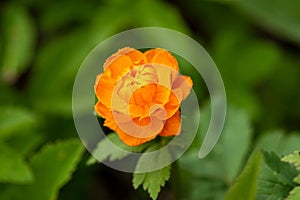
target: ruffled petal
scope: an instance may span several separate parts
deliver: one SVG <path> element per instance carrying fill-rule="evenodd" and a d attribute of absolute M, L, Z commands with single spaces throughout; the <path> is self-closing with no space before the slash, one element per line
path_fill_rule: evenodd
<path fill-rule="evenodd" d="M 171 67 L 175 70 L 178 71 L 178 63 L 175 57 L 170 53 L 167 50 L 159 48 L 155 48 L 157 49 L 152 49 L 145 52 L 144 54 L 146 57 L 148 63 L 156 63 Z"/>
<path fill-rule="evenodd" d="M 178 110 L 172 117 L 167 120 L 166 121 L 164 127 L 162 131 L 159 135 L 162 136 L 175 136 L 180 134 L 181 128 L 181 124 L 180 111 Z"/>

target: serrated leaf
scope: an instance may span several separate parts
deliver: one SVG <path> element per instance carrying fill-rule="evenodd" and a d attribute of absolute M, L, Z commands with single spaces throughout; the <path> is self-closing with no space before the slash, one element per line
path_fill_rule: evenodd
<path fill-rule="evenodd" d="M 292 154 L 287 155 L 282 158 L 282 161 L 287 162 L 295 166 L 298 171 L 300 171 L 300 151 L 296 151 Z"/>
<path fill-rule="evenodd" d="M 10 134 L 14 132 L 19 134 L 23 132 L 23 129 L 30 127 L 31 129 L 36 123 L 36 118 L 34 114 L 27 110 L 23 108 L 19 107 L 1 107 L 0 110 L 1 110 L 0 115 L 0 139 L 4 139 L 10 136 Z"/>
<path fill-rule="evenodd" d="M 150 158 L 147 154 L 147 152 L 151 152 L 157 150 L 161 147 L 161 144 L 156 143 L 150 147 L 145 151 L 145 154 L 141 155 L 141 156 L 136 166 L 135 172 L 143 171 L 147 171 L 148 172 L 138 173 L 134 173 L 133 176 L 133 185 L 136 190 L 140 185 L 142 185 L 144 190 L 148 191 L 149 194 L 152 199 L 156 199 L 161 189 L 165 184 L 165 183 L 170 177 L 171 169 L 171 165 L 167 165 L 167 166 L 157 170 L 151 171 L 156 168 L 155 167 L 157 163 L 161 163 L 166 161 L 170 163 L 171 163 L 171 153 L 165 150 L 155 155 Z"/>
<path fill-rule="evenodd" d="M 116 133 L 110 133 L 103 139 L 98 143 L 96 148 L 95 149 L 92 154 L 93 156 L 88 159 L 87 164 L 89 165 L 93 164 L 97 162 L 101 162 L 107 159 L 110 161 L 120 160 L 129 155 L 132 153 L 138 153 L 143 151 L 150 143 L 146 143 L 135 147 L 128 146 L 122 142 Z"/>
<path fill-rule="evenodd" d="M 24 199 L 39 200 L 43 199 L 48 200 L 56 199 L 59 189 L 70 179 L 73 172 L 76 168 L 76 166 L 80 159 L 84 149 L 80 141 L 76 140 L 68 140 L 46 145 L 35 155 L 34 155 L 30 161 L 30 164 L 34 173 L 35 180 L 32 184 L 21 186 L 13 186 L 9 188 L 8 194 L 10 195 L 10 199 L 19 200 Z"/>
<path fill-rule="evenodd" d="M 290 165 L 281 161 L 280 159 L 275 153 L 271 152 L 270 153 L 265 151 L 263 151 L 264 161 L 268 166 L 274 173 L 278 178 L 279 181 L 287 185 L 293 186 L 293 184 L 292 179 L 297 175 L 297 171 Z"/>
<path fill-rule="evenodd" d="M 133 176 L 133 185 L 136 190 L 140 185 L 142 185 L 144 190 L 148 191 L 149 194 L 152 199 L 156 200 L 161 189 L 169 179 L 170 178 L 171 170 L 171 165 L 168 165 L 168 166 L 158 170 L 150 172 L 144 173 L 134 173 Z"/>
<path fill-rule="evenodd" d="M 25 71 L 28 65 L 33 54 L 35 39 L 35 32 L 32 20 L 25 7 L 20 4 L 10 3 L 1 9 L 1 20 L 4 32 L 3 55 L 3 59 L 1 63 L 2 69 L 2 77 L 6 82 L 13 83 L 20 74 Z"/>
<path fill-rule="evenodd" d="M 290 192 L 290 193 L 286 200 L 299 200 L 300 198 L 300 186 L 296 187 Z"/>
<path fill-rule="evenodd" d="M 0 143 L 0 158 L 1 162 L 0 171 L 0 182 L 9 183 L 28 183 L 32 181 L 33 180 L 33 176 L 30 167 L 28 166 L 20 155 L 12 149 L 2 143 Z"/>
<path fill-rule="evenodd" d="M 287 163 L 282 162 L 276 154 L 272 153 L 264 152 L 264 161 L 262 164 L 262 168 L 259 179 L 258 184 L 258 199 L 285 199 L 290 191 L 295 185 L 293 178 L 298 174 L 295 168 Z"/>
<path fill-rule="evenodd" d="M 225 200 L 229 200 L 238 199 L 243 196 L 244 198 L 242 199 L 254 200 L 256 199 L 257 181 L 258 176 L 259 174 L 261 158 L 261 151 L 256 151 L 249 160 L 246 166 L 241 174 L 238 178 L 235 184 L 231 187 L 226 195 Z"/>

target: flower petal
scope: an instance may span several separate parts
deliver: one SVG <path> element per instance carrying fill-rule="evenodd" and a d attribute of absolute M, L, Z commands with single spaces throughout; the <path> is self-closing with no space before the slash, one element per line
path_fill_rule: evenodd
<path fill-rule="evenodd" d="M 155 48 L 157 49 L 152 49 L 145 52 L 144 54 L 146 57 L 148 63 L 155 63 L 162 64 L 166 66 L 172 67 L 174 70 L 178 71 L 178 63 L 175 57 L 170 53 L 167 50 L 159 48 Z"/>
<path fill-rule="evenodd" d="M 162 131 L 159 135 L 162 136 L 172 136 L 179 135 L 180 133 L 181 128 L 181 124 L 180 111 L 178 110 L 172 117 L 167 120 L 166 121 L 164 127 Z"/>

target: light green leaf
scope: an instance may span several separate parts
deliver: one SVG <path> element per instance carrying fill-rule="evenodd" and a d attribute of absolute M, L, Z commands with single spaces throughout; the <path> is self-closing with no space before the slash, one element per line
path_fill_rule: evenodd
<path fill-rule="evenodd" d="M 299 200 L 300 198 L 300 186 L 296 187 L 290 192 L 290 193 L 286 200 Z"/>
<path fill-rule="evenodd" d="M 287 155 L 282 158 L 282 161 L 287 162 L 295 166 L 298 171 L 300 171 L 300 151 L 296 151 L 292 154 Z"/>
<path fill-rule="evenodd" d="M 180 167 L 192 173 L 198 177 L 208 177 L 220 179 L 227 183 L 233 181 L 240 171 L 243 165 L 243 161 L 247 153 L 250 143 L 251 134 L 250 123 L 249 119 L 245 112 L 236 109 L 232 107 L 229 107 L 227 113 L 227 117 L 223 131 L 219 141 L 218 142 L 211 153 L 205 158 L 200 160 L 197 155 L 198 155 L 198 149 L 195 148 L 185 154 L 179 159 Z M 200 132 L 200 136 L 201 140 L 206 132 L 206 128 L 210 118 L 210 107 L 206 107 L 201 109 Z M 198 137 L 196 140 L 200 140 Z"/>
<path fill-rule="evenodd" d="M 34 173 L 35 180 L 32 184 L 21 186 L 9 187 L 11 199 L 19 200 L 24 199 L 39 200 L 43 199 L 48 200 L 56 199 L 59 190 L 66 182 L 70 180 L 73 172 L 76 168 L 76 166 L 80 159 L 84 149 L 80 141 L 76 140 L 71 140 L 67 141 L 63 141 L 52 144 L 47 145 L 41 149 L 41 151 L 34 155 L 30 161 L 30 164 Z"/>
<path fill-rule="evenodd" d="M 162 151 L 150 159 L 146 152 L 151 152 L 156 150 L 160 148 L 162 144 L 154 144 L 145 151 L 145 154 L 141 155 L 140 160 L 139 158 L 135 171 L 137 172 L 142 170 L 140 169 L 149 169 L 148 172 L 140 173 L 134 173 L 133 176 L 133 185 L 136 190 L 140 185 L 143 185 L 143 189 L 148 191 L 149 194 L 152 199 L 156 200 L 161 189 L 165 184 L 168 179 L 170 178 L 171 172 L 171 165 L 169 165 L 160 169 L 154 171 L 150 171 L 156 166 L 156 163 L 160 163 L 164 161 L 171 163 L 171 156 L 170 152 L 166 151 Z"/>
<path fill-rule="evenodd" d="M 246 200 L 255 200 L 256 198 L 257 183 L 257 179 L 259 175 L 261 159 L 262 156 L 260 151 L 256 151 L 249 160 L 246 166 L 241 174 L 238 178 L 234 185 L 231 187 L 226 195 L 225 200 L 228 200 L 239 199 L 242 197 Z"/>
<path fill-rule="evenodd" d="M 0 158 L 1 162 L 0 171 L 0 182 L 9 183 L 28 183 L 32 181 L 33 180 L 33 176 L 31 170 L 19 154 L 4 144 L 0 142 Z"/>
<path fill-rule="evenodd" d="M 142 152 L 148 145 L 149 147 L 149 143 L 147 143 L 134 147 L 128 146 L 122 142 L 116 133 L 110 133 L 103 139 L 97 144 L 97 146 L 93 152 L 93 156 L 88 159 L 87 164 L 89 165 L 93 164 L 97 162 L 101 162 L 107 159 L 110 161 L 120 160 L 127 156 L 131 153 L 135 153 Z M 96 158 L 92 157 L 95 156 Z"/>
<path fill-rule="evenodd" d="M 294 182 L 300 184 L 300 173 L 298 176 L 294 178 Z"/>
<path fill-rule="evenodd" d="M 16 133 L 20 134 L 20 132 L 22 133 L 25 128 L 32 128 L 36 123 L 36 117 L 34 114 L 27 110 L 23 108 L 17 107 L 1 107 L 0 110 L 1 110 L 0 115 L 0 139 L 3 139 L 9 137 L 12 133 Z"/>
<path fill-rule="evenodd" d="M 2 77 L 6 82 L 13 83 L 20 74 L 26 70 L 31 59 L 33 54 L 35 42 L 35 33 L 34 26 L 32 20 L 25 7 L 20 4 L 10 3 L 1 9 L 1 18 L 2 30 L 4 30 L 3 54 L 3 58 L 0 66 L 2 66 Z"/>
<path fill-rule="evenodd" d="M 267 151 L 271 151 L 281 156 L 288 154 L 295 151 L 299 149 L 300 139 L 300 134 L 296 133 L 286 134 L 282 131 L 278 130 L 273 130 L 275 131 L 269 131 L 265 133 L 263 133 L 256 143 L 257 147 Z"/>
<path fill-rule="evenodd" d="M 158 170 L 150 172 L 144 173 L 134 173 L 133 176 L 133 185 L 136 190 L 140 185 L 143 185 L 143 189 L 148 191 L 149 194 L 152 199 L 156 200 L 161 189 L 169 179 L 170 178 L 171 170 L 171 165 L 168 165 L 168 166 Z"/>

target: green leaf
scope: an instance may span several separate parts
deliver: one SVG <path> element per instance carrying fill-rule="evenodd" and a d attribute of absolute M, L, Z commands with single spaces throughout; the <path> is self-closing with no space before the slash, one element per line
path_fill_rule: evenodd
<path fill-rule="evenodd" d="M 122 142 L 116 133 L 110 133 L 103 139 L 97 144 L 97 146 L 93 152 L 93 156 L 88 159 L 87 164 L 89 165 L 93 164 L 97 162 L 101 162 L 107 159 L 110 161 L 120 160 L 129 155 L 132 153 L 138 153 L 143 151 L 150 143 L 146 143 L 135 147 L 128 146 Z M 93 157 L 95 156 L 96 158 Z"/>
<path fill-rule="evenodd" d="M 298 176 L 294 178 L 294 182 L 300 184 L 300 173 Z"/>
<path fill-rule="evenodd" d="M 238 1 L 232 1 L 244 11 L 244 12 L 252 17 L 254 22 L 258 24 L 262 27 L 268 30 L 277 35 L 289 40 L 294 41 L 300 44 L 300 2 L 297 0 L 289 0 L 288 4 L 286 1 L 278 0 L 263 0 L 265 1 L 255 0 L 250 1 L 244 0 Z"/>
<path fill-rule="evenodd" d="M 232 107 L 228 107 L 227 117 L 223 131 L 219 141 L 218 142 L 211 153 L 205 158 L 200 160 L 198 157 L 199 146 L 191 150 L 182 156 L 179 160 L 180 167 L 188 171 L 189 171 L 197 177 L 206 177 L 215 178 L 223 181 L 229 183 L 233 181 L 238 174 L 242 168 L 244 160 L 248 150 L 250 143 L 251 134 L 250 121 L 246 113 L 240 110 L 238 110 Z M 202 135 L 206 133 L 207 125 L 210 119 L 210 107 L 206 107 L 201 109 L 200 132 L 199 137 L 195 140 L 202 140 L 204 136 Z"/>
<path fill-rule="evenodd" d="M 29 67 L 29 63 L 33 55 L 34 48 L 35 42 L 35 33 L 34 26 L 32 20 L 25 7 L 20 4 L 10 3 L 1 9 L 1 19 L 2 29 L 4 30 L 3 57 L 1 64 L 2 68 L 2 77 L 5 81 L 11 83 L 15 82 L 17 77 Z"/>
<path fill-rule="evenodd" d="M 140 173 L 134 173 L 133 176 L 133 185 L 136 190 L 140 185 L 143 185 L 143 189 L 148 191 L 149 194 L 152 199 L 156 200 L 161 189 L 165 184 L 167 180 L 169 180 L 171 173 L 171 165 L 169 165 L 160 169 L 153 171 L 151 170 L 155 168 L 156 164 L 156 163 L 160 163 L 164 161 L 171 163 L 171 156 L 170 152 L 166 151 L 161 151 L 153 157 L 150 159 L 146 152 L 151 152 L 156 150 L 160 148 L 161 144 L 156 143 L 147 149 L 145 152 L 139 159 L 135 170 L 137 172 L 142 170 L 140 169 L 148 169 L 148 172 Z"/>
<path fill-rule="evenodd" d="M 265 151 L 263 151 L 264 161 L 270 169 L 272 169 L 275 174 L 278 178 L 279 181 L 287 185 L 291 185 L 292 186 L 294 185 L 292 181 L 293 178 L 297 175 L 297 171 L 290 165 L 281 161 L 280 159 L 275 153 L 271 152 L 270 153 Z"/>
<path fill-rule="evenodd" d="M 35 155 L 34 155 L 30 161 L 30 164 L 34 173 L 35 180 L 32 184 L 21 186 L 9 187 L 10 191 L 11 199 L 19 200 L 24 199 L 38 200 L 45 199 L 45 200 L 56 199 L 59 189 L 66 183 L 71 179 L 72 174 L 76 168 L 76 166 L 80 159 L 84 149 L 80 141 L 76 140 L 71 140 L 67 141 L 63 141 L 52 144 L 49 144 L 44 147 Z"/>
<path fill-rule="evenodd" d="M 272 153 L 264 152 L 263 154 L 264 158 L 264 162 L 262 164 L 262 168 L 259 179 L 258 184 L 258 199 L 285 199 L 290 191 L 295 185 L 293 179 L 297 174 L 296 169 L 287 163 L 282 162 L 276 154 Z"/>
<path fill-rule="evenodd" d="M 25 156 L 26 156 L 30 153 L 32 153 L 35 148 L 43 142 L 43 137 L 39 134 L 30 130 L 28 131 L 27 131 L 23 134 L 15 134 L 6 139 L 5 143 L 20 154 L 20 155 Z"/>
<path fill-rule="evenodd" d="M 300 186 L 296 187 L 290 192 L 290 193 L 286 200 L 299 200 L 300 198 Z"/>
<path fill-rule="evenodd" d="M 158 170 L 150 172 L 144 173 L 134 173 L 133 176 L 133 185 L 136 190 L 140 185 L 143 185 L 143 189 L 148 191 L 149 194 L 152 199 L 157 199 L 159 193 L 161 189 L 169 179 L 170 178 L 171 170 L 171 165 L 168 165 L 168 166 Z"/>
<path fill-rule="evenodd" d="M 33 180 L 33 176 L 30 168 L 25 162 L 19 154 L 4 144 L 0 142 L 0 157 L 1 163 L 0 178 L 0 182 L 9 183 L 28 183 L 32 181 Z"/>
<path fill-rule="evenodd" d="M 238 199 L 243 196 L 245 200 L 246 199 L 251 200 L 255 200 L 256 198 L 257 183 L 257 179 L 259 175 L 261 159 L 261 153 L 260 151 L 256 151 L 249 160 L 246 166 L 241 174 L 238 178 L 234 185 L 231 187 L 226 195 L 225 200 L 227 200 Z"/>
<path fill-rule="evenodd" d="M 27 110 L 23 108 L 17 107 L 1 107 L 0 110 L 1 110 L 0 115 L 0 139 L 3 139 L 8 137 L 13 133 L 23 132 L 24 129 L 28 128 L 32 128 L 36 123 L 36 117 L 34 114 Z"/>
<path fill-rule="evenodd" d="M 271 151 L 281 156 L 282 156 L 299 149 L 300 139 L 300 134 L 296 133 L 286 134 L 282 131 L 278 130 L 273 130 L 275 131 L 269 131 L 265 133 L 264 132 L 258 140 L 256 146 L 267 151 Z"/>
<path fill-rule="evenodd" d="M 300 171 L 300 151 L 296 151 L 292 154 L 287 155 L 282 158 L 282 161 L 287 162 L 295 166 L 298 171 Z"/>

